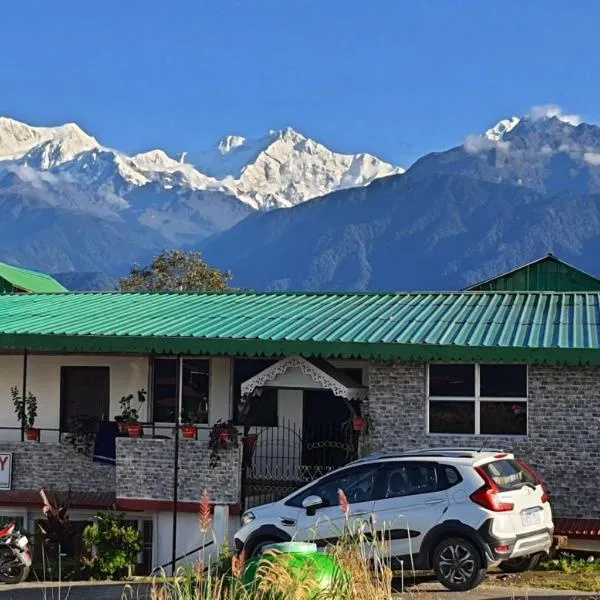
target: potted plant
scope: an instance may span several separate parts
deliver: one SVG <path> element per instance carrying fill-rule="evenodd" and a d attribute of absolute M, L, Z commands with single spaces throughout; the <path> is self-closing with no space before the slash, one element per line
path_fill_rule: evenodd
<path fill-rule="evenodd" d="M 40 441 L 40 430 L 33 427 L 37 416 L 37 398 L 30 390 L 25 397 L 21 395 L 17 386 L 11 388 L 11 394 L 13 403 L 19 422 L 25 431 L 25 439 L 29 441 Z"/>
<path fill-rule="evenodd" d="M 219 420 L 214 425 L 211 430 L 209 438 L 209 446 L 211 450 L 209 465 L 214 468 L 220 462 L 220 451 L 239 446 L 239 439 L 240 435 L 238 430 L 233 421 L 226 421 Z"/>
<path fill-rule="evenodd" d="M 358 415 L 353 417 L 352 422 L 353 430 L 356 432 L 364 432 L 366 428 L 366 419 L 363 417 Z"/>
<path fill-rule="evenodd" d="M 143 424 L 139 423 L 139 411 L 146 400 L 146 392 L 143 388 L 136 393 L 138 404 L 136 408 L 131 405 L 134 399 L 133 393 L 120 398 L 119 403 L 121 410 L 121 414 L 115 417 L 115 421 L 119 424 L 119 428 L 121 432 L 125 432 L 131 437 L 141 437 L 143 433 Z"/>
<path fill-rule="evenodd" d="M 181 429 L 183 439 L 197 439 L 197 428 L 196 424 L 203 422 L 203 415 L 200 413 L 194 412 L 182 414 L 181 420 L 182 424 Z"/>

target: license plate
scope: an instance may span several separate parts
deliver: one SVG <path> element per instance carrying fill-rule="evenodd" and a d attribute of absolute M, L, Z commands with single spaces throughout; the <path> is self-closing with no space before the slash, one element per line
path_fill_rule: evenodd
<path fill-rule="evenodd" d="M 523 527 L 529 527 L 535 525 L 541 524 L 542 516 L 542 510 L 538 508 L 534 508 L 532 509 L 528 509 L 521 512 L 521 517 Z"/>
<path fill-rule="evenodd" d="M 28 543 L 28 538 L 25 536 L 21 536 L 17 541 L 17 545 L 20 549 L 24 549 L 27 547 Z"/>

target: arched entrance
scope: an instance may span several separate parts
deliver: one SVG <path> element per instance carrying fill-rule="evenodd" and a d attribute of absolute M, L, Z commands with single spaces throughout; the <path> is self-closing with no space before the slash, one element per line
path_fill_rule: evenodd
<path fill-rule="evenodd" d="M 297 355 L 279 361 L 242 384 L 242 417 L 245 441 L 243 481 L 243 502 L 246 508 L 277 500 L 330 471 L 357 458 L 359 434 L 353 430 L 352 419 L 361 413 L 361 403 L 366 398 L 368 390 L 362 383 L 362 369 L 340 369 L 321 359 L 306 359 Z M 286 401 L 295 418 L 282 418 L 276 427 L 254 427 L 243 418 L 250 413 L 254 402 L 259 402 L 264 388 L 277 388 L 281 399 Z"/>

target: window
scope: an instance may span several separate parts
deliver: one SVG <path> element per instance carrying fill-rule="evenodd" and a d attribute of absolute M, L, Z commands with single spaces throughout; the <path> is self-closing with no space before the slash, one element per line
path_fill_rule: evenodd
<path fill-rule="evenodd" d="M 109 420 L 111 416 L 109 410 L 110 371 L 108 367 L 68 366 L 62 366 L 61 370 L 60 391 L 61 417 L 61 432 L 96 432 L 100 422 Z"/>
<path fill-rule="evenodd" d="M 520 489 L 523 485 L 536 485 L 535 479 L 531 473 L 520 465 L 517 461 L 505 459 L 492 462 L 487 464 L 482 467 L 486 474 L 491 478 L 501 491 L 508 491 L 516 489 Z"/>
<path fill-rule="evenodd" d="M 431 493 L 437 491 L 437 475 L 435 465 L 426 464 L 397 464 L 389 466 L 386 473 L 384 488 L 384 498 L 394 498 L 419 494 Z"/>
<path fill-rule="evenodd" d="M 123 521 L 123 524 L 127 525 L 139 531 L 141 538 L 142 549 L 137 560 L 137 573 L 148 575 L 152 572 L 153 564 L 153 521 L 148 519 L 143 519 L 137 520 L 129 519 Z"/>
<path fill-rule="evenodd" d="M 276 427 L 278 424 L 278 398 L 277 389 L 264 387 L 261 395 L 252 402 L 247 419 L 247 424 L 254 426 L 265 427 Z M 253 359 L 235 359 L 233 362 L 233 396 L 234 418 L 237 424 L 241 424 L 239 421 L 239 406 L 241 398 L 241 384 L 261 372 L 276 362 L 275 360 Z"/>
<path fill-rule="evenodd" d="M 193 416 L 194 422 L 198 424 L 208 424 L 210 361 L 206 359 L 182 359 L 182 365 L 181 381 L 182 389 L 181 408 L 182 416 Z M 175 423 L 179 407 L 178 378 L 178 359 L 155 359 L 153 363 L 152 376 L 152 388 L 153 418 L 155 422 L 164 423 Z"/>
<path fill-rule="evenodd" d="M 448 434 L 505 435 L 527 435 L 527 365 L 500 365 L 430 364 L 428 371 L 428 419 L 429 433 Z"/>
<path fill-rule="evenodd" d="M 303 499 L 309 496 L 316 495 L 323 499 L 325 506 L 337 506 L 339 502 L 338 490 L 343 490 L 350 504 L 369 501 L 374 499 L 378 473 L 380 469 L 380 465 L 371 465 L 352 468 L 330 475 L 288 501 L 288 505 L 301 508 Z"/>
<path fill-rule="evenodd" d="M 0 528 L 5 528 L 12 522 L 15 526 L 16 530 L 22 533 L 25 531 L 25 521 L 24 516 L 20 515 L 19 516 L 13 515 L 6 515 L 2 514 L 0 517 Z"/>

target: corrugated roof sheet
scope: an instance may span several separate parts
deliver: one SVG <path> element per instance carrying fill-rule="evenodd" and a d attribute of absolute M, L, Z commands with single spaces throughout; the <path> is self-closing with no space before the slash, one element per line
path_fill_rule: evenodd
<path fill-rule="evenodd" d="M 454 293 L 368 294 L 271 294 L 249 293 L 207 294 L 64 294 L 0 296 L 0 350 L 22 349 L 56 351 L 277 355 L 297 353 L 310 356 L 351 356 L 413 359 L 462 359 L 468 357 L 518 361 L 526 357 L 532 361 L 565 360 L 572 362 L 600 362 L 600 293 L 539 293 L 458 292 Z"/>
<path fill-rule="evenodd" d="M 38 293 L 66 292 L 68 290 L 49 275 L 37 272 L 19 268 L 0 262 L 0 277 L 10 283 L 13 287 L 27 292 Z"/>
<path fill-rule="evenodd" d="M 465 291 L 548 291 L 565 292 L 600 291 L 600 279 L 593 276 L 565 262 L 551 254 L 484 281 L 469 286 Z"/>

